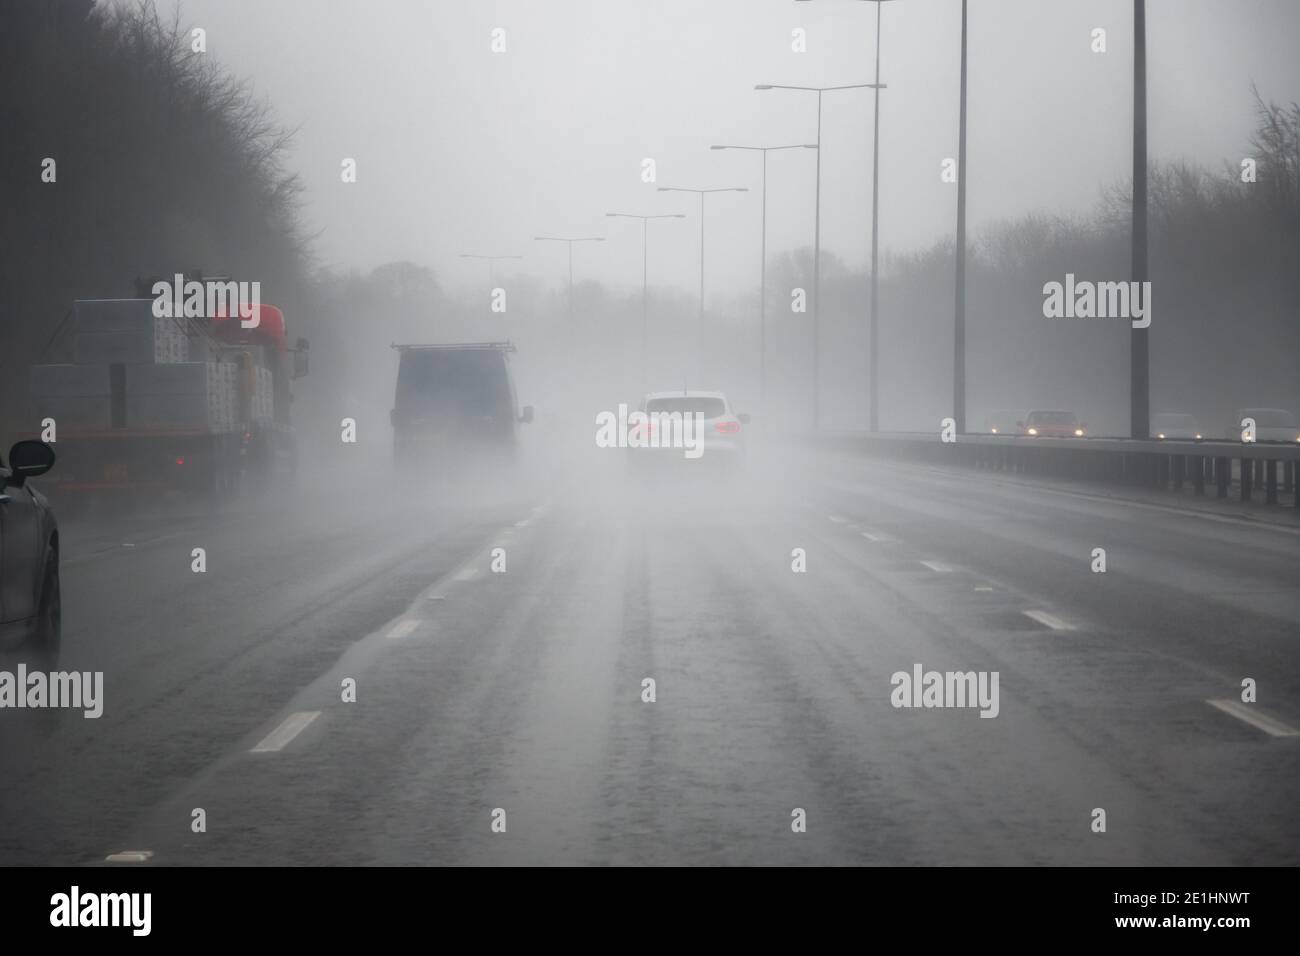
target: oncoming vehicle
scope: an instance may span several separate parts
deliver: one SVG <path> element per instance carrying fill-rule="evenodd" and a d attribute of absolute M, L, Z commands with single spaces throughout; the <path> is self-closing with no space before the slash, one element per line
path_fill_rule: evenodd
<path fill-rule="evenodd" d="M 61 606 L 59 583 L 59 539 L 56 519 L 45 497 L 30 483 L 30 479 L 48 472 L 56 458 L 49 444 L 27 439 L 13 445 L 6 460 L 0 460 L 0 647 L 7 652 L 16 648 L 20 654 L 49 669 L 57 663 L 60 642 Z"/>
<path fill-rule="evenodd" d="M 640 458 L 669 456 L 689 460 L 719 460 L 733 463 L 742 459 L 745 453 L 744 427 L 750 423 L 750 416 L 734 410 L 724 393 L 717 391 L 683 390 L 648 393 L 637 408 L 647 419 L 643 425 L 633 425 L 629 430 L 629 450 Z"/>
<path fill-rule="evenodd" d="M 1244 408 L 1237 410 L 1234 421 L 1230 426 L 1228 434 L 1230 438 L 1241 439 L 1244 428 L 1242 422 L 1248 418 L 1255 422 L 1255 442 L 1300 442 L 1300 426 L 1295 415 L 1288 410 L 1277 408 Z"/>
<path fill-rule="evenodd" d="M 389 415 L 394 431 L 394 455 L 399 467 L 414 463 L 435 464 L 440 468 L 473 462 L 512 460 L 517 450 L 518 424 L 534 420 L 531 405 L 519 410 L 507 356 L 516 350 L 510 342 L 498 342 L 436 345 L 394 345 L 400 356 L 393 409 Z"/>
<path fill-rule="evenodd" d="M 1084 437 L 1086 433 L 1086 425 L 1080 423 L 1073 412 L 1056 410 L 1032 410 L 1024 420 L 1016 423 L 1019 434 L 1034 437 Z"/>
<path fill-rule="evenodd" d="M 1153 416 L 1150 425 L 1150 435 L 1158 440 L 1202 440 L 1203 436 L 1201 429 L 1195 417 L 1189 414 L 1181 413 L 1161 413 Z"/>
<path fill-rule="evenodd" d="M 1017 430 L 1017 423 L 1024 413 L 1009 409 L 996 409 L 991 411 L 985 416 L 983 431 L 988 434 L 999 435 L 1014 435 Z"/>

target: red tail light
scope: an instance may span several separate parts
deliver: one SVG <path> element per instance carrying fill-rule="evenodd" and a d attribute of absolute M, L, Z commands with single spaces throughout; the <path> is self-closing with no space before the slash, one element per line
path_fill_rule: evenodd
<path fill-rule="evenodd" d="M 179 457 L 174 461 L 178 465 L 185 465 L 185 457 Z"/>
<path fill-rule="evenodd" d="M 724 420 L 715 423 L 715 430 L 722 434 L 737 434 L 740 430 L 741 426 L 739 420 Z"/>

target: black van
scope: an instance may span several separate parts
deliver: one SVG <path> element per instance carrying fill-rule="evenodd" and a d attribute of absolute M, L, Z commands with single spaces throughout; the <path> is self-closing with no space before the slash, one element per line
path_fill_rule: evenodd
<path fill-rule="evenodd" d="M 533 407 L 518 409 L 508 358 L 516 348 L 508 341 L 502 342 L 435 345 L 394 345 L 400 356 L 394 403 L 390 418 L 394 429 L 394 455 L 399 467 L 415 462 L 435 462 L 441 470 L 455 464 L 493 463 L 513 459 L 518 440 L 518 424 L 533 421 Z"/>

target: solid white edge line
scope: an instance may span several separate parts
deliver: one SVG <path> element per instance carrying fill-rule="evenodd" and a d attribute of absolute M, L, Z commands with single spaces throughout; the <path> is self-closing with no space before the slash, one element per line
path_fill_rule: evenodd
<path fill-rule="evenodd" d="M 275 729 L 250 751 L 251 753 L 278 752 L 290 743 L 320 715 L 320 711 L 299 711 L 290 715 Z"/>
<path fill-rule="evenodd" d="M 1206 702 L 1217 709 L 1257 728 L 1272 736 L 1279 737 L 1287 737 L 1300 736 L 1300 731 L 1290 727 L 1269 715 L 1255 711 L 1252 706 L 1232 699 L 1207 699 Z"/>

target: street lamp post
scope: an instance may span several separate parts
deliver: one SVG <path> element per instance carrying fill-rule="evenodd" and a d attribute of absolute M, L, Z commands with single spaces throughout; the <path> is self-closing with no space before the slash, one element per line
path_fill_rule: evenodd
<path fill-rule="evenodd" d="M 817 149 L 816 144 L 793 144 L 769 147 L 737 145 L 713 145 L 710 149 L 717 150 L 736 149 L 762 152 L 762 215 L 761 238 L 760 303 L 759 393 L 759 402 L 760 412 L 765 411 L 766 355 L 766 313 L 765 309 L 766 289 L 766 210 L 767 188 L 767 153 L 774 150 L 799 149 Z"/>
<path fill-rule="evenodd" d="M 567 243 L 568 249 L 568 261 L 569 271 L 568 300 L 570 317 L 573 313 L 573 255 L 572 251 L 573 243 L 590 241 L 599 242 L 605 241 L 604 237 L 575 237 L 535 236 L 534 241 L 555 241 Z"/>
<path fill-rule="evenodd" d="M 777 89 L 811 92 L 817 92 L 817 166 L 815 198 L 813 321 L 814 331 L 813 356 L 813 417 L 814 429 L 819 426 L 820 414 L 820 375 L 820 214 L 821 125 L 823 93 L 851 89 L 886 88 L 879 84 L 858 84 L 824 87 L 813 87 L 771 84 L 758 84 L 754 88 L 761 91 Z"/>
<path fill-rule="evenodd" d="M 699 315 L 701 327 L 703 323 L 704 308 L 704 201 L 706 194 L 724 192 L 748 192 L 747 187 L 729 187 L 706 189 L 698 189 L 678 187 L 658 187 L 659 192 L 684 192 L 698 194 L 700 198 L 700 274 L 699 297 Z"/>
<path fill-rule="evenodd" d="M 518 260 L 524 258 L 522 255 L 487 255 L 469 254 L 461 253 L 458 257 L 473 259 L 486 260 L 488 264 L 488 274 L 490 287 L 495 287 L 494 272 L 494 263 L 498 260 L 505 260 L 509 259 Z"/>
<path fill-rule="evenodd" d="M 868 363 L 868 429 L 873 432 L 878 430 L 878 269 L 879 141 L 879 91 L 887 86 L 880 83 L 881 4 L 889 0 L 868 0 L 876 3 L 876 16 L 875 83 L 870 85 L 874 92 L 873 133 L 872 227 L 871 248 L 871 264 Z M 809 2 L 809 0 L 797 0 L 797 2 Z M 965 4 L 963 0 L 963 24 Z M 958 431 L 962 429 L 959 419 Z"/>
<path fill-rule="evenodd" d="M 1145 19 L 1145 0 L 1134 0 L 1133 175 L 1131 262 L 1133 283 L 1141 283 L 1148 279 L 1147 105 Z M 1131 330 L 1131 351 L 1130 438 L 1146 440 L 1150 437 L 1149 406 L 1149 350 L 1148 329 L 1134 326 Z"/>
<path fill-rule="evenodd" d="M 960 84 L 957 210 L 955 264 L 954 374 L 954 417 L 957 434 L 965 434 L 967 429 L 966 414 L 966 140 L 967 114 L 967 1 L 962 0 L 961 27 Z"/>
<path fill-rule="evenodd" d="M 647 283 L 648 267 L 647 239 L 648 231 L 648 221 L 652 219 L 685 219 L 684 214 L 667 214 L 645 215 L 609 212 L 606 217 L 639 219 L 643 227 L 643 279 L 641 357 L 641 370 L 642 392 L 648 391 L 647 370 L 648 338 L 648 287 Z"/>

